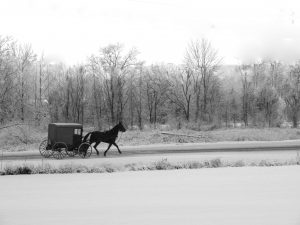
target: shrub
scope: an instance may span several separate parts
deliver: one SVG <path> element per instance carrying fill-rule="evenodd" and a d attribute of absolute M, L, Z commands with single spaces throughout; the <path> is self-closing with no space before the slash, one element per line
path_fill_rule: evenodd
<path fill-rule="evenodd" d="M 298 151 L 297 153 L 296 160 L 296 164 L 299 165 L 300 165 L 300 155 Z"/>
<path fill-rule="evenodd" d="M 238 137 L 233 140 L 235 141 L 246 141 L 249 139 L 247 137 L 241 136 L 242 137 Z"/>
<path fill-rule="evenodd" d="M 114 168 L 109 166 L 105 166 L 105 171 L 109 173 L 115 172 L 118 171 Z"/>
<path fill-rule="evenodd" d="M 274 166 L 285 165 L 289 165 L 289 163 L 285 162 L 286 163 L 281 163 L 273 161 L 271 161 L 261 160 L 258 165 L 259 166 L 269 166 L 267 167 Z M 292 164 L 294 164 L 293 162 Z"/>
<path fill-rule="evenodd" d="M 135 163 L 130 163 L 132 164 L 126 164 L 125 166 L 125 170 L 132 171 L 133 171 L 148 170 L 147 166 L 141 165 L 143 166 L 140 166 Z"/>
<path fill-rule="evenodd" d="M 219 158 L 215 159 L 210 160 L 209 164 L 211 166 L 209 167 L 215 168 L 223 166 L 222 165 L 222 163 L 220 159 Z"/>
<path fill-rule="evenodd" d="M 74 169 L 76 172 L 77 173 L 89 173 L 90 171 L 88 167 L 83 165 L 76 165 L 75 164 Z"/>
<path fill-rule="evenodd" d="M 73 173 L 74 171 L 73 166 L 70 164 L 65 164 L 67 165 L 63 165 L 59 167 L 60 174 L 61 173 Z"/>
<path fill-rule="evenodd" d="M 261 160 L 258 165 L 261 166 L 268 166 L 271 164 L 265 160 Z"/>
<path fill-rule="evenodd" d="M 56 171 L 56 169 L 51 166 L 51 165 L 47 163 L 45 164 L 39 165 L 35 167 L 34 168 L 34 173 L 41 174 L 48 174 L 55 173 Z"/>
<path fill-rule="evenodd" d="M 172 166 L 168 161 L 166 157 L 165 159 L 163 159 L 155 163 L 155 168 L 158 170 L 163 170 L 172 169 Z"/>
<path fill-rule="evenodd" d="M 244 167 L 245 166 L 245 162 L 243 160 L 239 160 L 237 161 L 232 164 L 231 165 L 231 166 L 236 167 Z"/>
<path fill-rule="evenodd" d="M 32 173 L 32 169 L 30 167 L 26 166 L 20 166 L 22 167 L 17 167 L 15 173 L 18 174 L 31 174 Z"/>
<path fill-rule="evenodd" d="M 191 161 L 193 162 L 187 162 L 181 165 L 181 168 L 190 169 L 195 169 L 202 168 L 204 167 L 203 163 L 195 161 Z M 179 167 L 180 169 L 180 166 Z"/>
<path fill-rule="evenodd" d="M 92 173 L 102 173 L 106 172 L 104 168 L 101 167 L 97 167 L 95 166 L 91 168 L 89 172 Z"/>
<path fill-rule="evenodd" d="M 14 168 L 12 167 L 5 167 L 4 170 L 4 175 L 15 175 L 16 174 Z"/>
<path fill-rule="evenodd" d="M 187 143 L 189 142 L 182 137 L 179 137 L 177 140 L 178 143 Z"/>

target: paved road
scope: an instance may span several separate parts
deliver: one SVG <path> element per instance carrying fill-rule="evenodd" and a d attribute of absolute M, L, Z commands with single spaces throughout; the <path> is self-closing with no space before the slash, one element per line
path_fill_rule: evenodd
<path fill-rule="evenodd" d="M 127 157 L 147 155 L 158 155 L 194 153 L 209 153 L 216 152 L 220 153 L 229 152 L 272 152 L 278 151 L 282 152 L 294 150 L 300 150 L 300 140 L 292 140 L 290 141 L 273 141 L 269 142 L 265 141 L 257 142 L 259 141 L 247 142 L 229 142 L 207 143 L 196 143 L 174 144 L 157 144 L 151 145 L 129 146 L 120 146 L 123 153 L 120 157 Z M 33 151 L 23 152 L 3 152 L 0 158 L 3 160 L 7 160 L 38 159 L 42 158 L 38 150 Z M 117 151 L 112 147 L 110 151 L 108 152 L 108 156 L 114 156 L 118 155 Z M 99 149 L 102 155 L 105 149 L 103 147 Z M 93 158 L 100 157 L 94 154 L 91 157 Z"/>

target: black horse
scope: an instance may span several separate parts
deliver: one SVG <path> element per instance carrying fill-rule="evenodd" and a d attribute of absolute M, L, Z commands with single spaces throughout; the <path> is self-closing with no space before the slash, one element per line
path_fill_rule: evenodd
<path fill-rule="evenodd" d="M 86 142 L 89 135 L 90 135 L 89 144 L 95 143 L 94 147 L 97 153 L 97 155 L 99 155 L 99 151 L 97 150 L 97 146 L 102 142 L 108 143 L 109 145 L 107 149 L 104 153 L 104 156 L 106 156 L 107 151 L 110 149 L 111 145 L 117 146 L 116 147 L 121 155 L 121 152 L 117 144 L 115 142 L 118 136 L 118 132 L 121 131 L 121 132 L 125 132 L 126 130 L 121 122 L 120 122 L 110 130 L 102 132 L 98 131 L 88 132 L 90 133 L 86 134 L 83 140 L 83 142 Z"/>

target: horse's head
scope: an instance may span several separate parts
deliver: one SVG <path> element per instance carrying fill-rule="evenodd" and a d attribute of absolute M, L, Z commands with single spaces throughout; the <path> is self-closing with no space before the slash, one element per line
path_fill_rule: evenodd
<path fill-rule="evenodd" d="M 122 132 L 125 132 L 126 130 L 122 123 L 123 122 L 119 122 L 118 126 L 118 130 Z"/>

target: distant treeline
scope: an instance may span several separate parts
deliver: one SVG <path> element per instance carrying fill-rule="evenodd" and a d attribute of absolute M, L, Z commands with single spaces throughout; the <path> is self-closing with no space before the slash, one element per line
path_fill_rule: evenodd
<path fill-rule="evenodd" d="M 35 54 L 30 45 L 23 45 L 8 37 L 0 37 L 0 124 L 4 124 L 14 121 L 33 121 L 37 125 L 45 124 L 49 122 L 77 122 L 94 125 L 101 129 L 122 120 L 130 127 L 137 127 L 142 128 L 144 124 L 168 123 L 177 125 L 186 124 L 201 127 L 202 125 L 233 126 L 238 123 L 247 126 L 278 126 L 285 121 L 292 121 L 293 125 L 297 126 L 300 104 L 300 62 L 293 65 L 286 65 L 277 61 L 264 61 L 247 65 L 236 66 L 232 75 L 222 76 L 222 62 L 216 50 L 211 46 L 210 42 L 204 39 L 189 43 L 183 61 L 181 65 L 165 64 L 148 65 L 138 60 L 138 52 L 135 48 L 127 51 L 119 44 L 112 44 L 100 49 L 98 54 L 90 56 L 85 64 L 68 67 L 62 64 L 52 64 Z"/>

